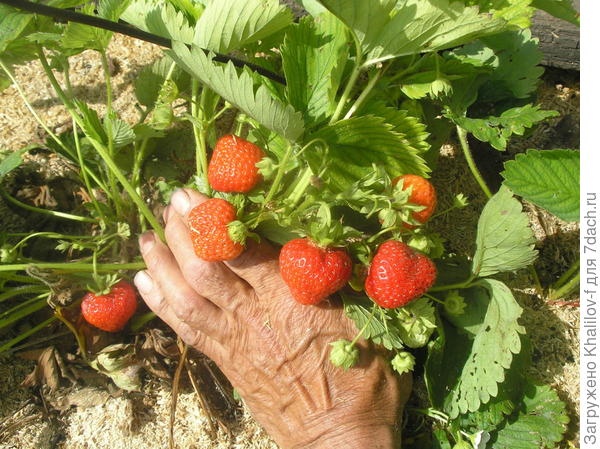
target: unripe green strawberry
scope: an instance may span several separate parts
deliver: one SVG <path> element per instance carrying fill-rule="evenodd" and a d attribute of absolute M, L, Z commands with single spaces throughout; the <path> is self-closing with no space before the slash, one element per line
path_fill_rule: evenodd
<path fill-rule="evenodd" d="M 234 259 L 241 254 L 244 248 L 240 242 L 233 241 L 229 233 L 230 224 L 236 220 L 236 210 L 231 203 L 223 199 L 212 198 L 206 201 L 193 208 L 190 213 L 188 219 L 188 224 L 190 228 L 190 234 L 195 254 L 200 258 L 206 261 L 222 261 Z"/>
<path fill-rule="evenodd" d="M 281 276 L 288 286 L 295 300 L 302 304 L 309 305 L 318 303 L 344 286 L 352 274 L 352 263 L 348 254 L 344 249 L 334 248 L 322 248 L 306 238 L 292 240 L 285 244 L 280 253 L 279 260 Z"/>
<path fill-rule="evenodd" d="M 412 190 L 409 199 L 410 203 L 426 207 L 419 211 L 412 212 L 412 217 L 421 224 L 423 224 L 429 220 L 435 210 L 437 203 L 437 197 L 435 189 L 431 183 L 426 179 L 417 175 L 404 175 L 394 179 L 391 183 L 395 186 L 401 179 L 403 182 L 402 189 L 406 190 L 412 186 Z M 406 227 L 411 229 L 415 227 L 405 223 Z"/>
<path fill-rule="evenodd" d="M 102 330 L 109 332 L 117 332 L 123 329 L 129 320 L 134 314 L 137 308 L 136 292 L 133 286 L 125 281 L 120 281 L 111 288 L 108 294 L 101 295 L 97 295 L 91 292 L 86 293 L 81 303 L 81 309 L 84 319 L 90 324 Z"/>
<path fill-rule="evenodd" d="M 251 190 L 260 182 L 262 178 L 256 165 L 265 155 L 259 147 L 235 135 L 225 135 L 218 140 L 215 146 L 208 168 L 208 180 L 211 187 L 215 190 L 223 192 L 232 192 L 243 193 Z"/>
<path fill-rule="evenodd" d="M 437 272 L 434 264 L 427 256 L 415 252 L 403 242 L 391 240 L 380 245 L 372 261 L 365 283 L 365 291 L 372 300 L 384 308 L 395 308 L 404 306 L 411 301 L 420 297 L 434 284 Z"/>

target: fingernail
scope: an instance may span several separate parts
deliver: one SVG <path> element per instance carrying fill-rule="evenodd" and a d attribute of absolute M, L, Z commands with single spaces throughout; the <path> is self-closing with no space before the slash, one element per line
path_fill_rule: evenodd
<path fill-rule="evenodd" d="M 154 284 L 152 279 L 149 274 L 145 271 L 139 271 L 135 276 L 134 283 L 141 294 L 146 294 L 152 291 Z"/>
<path fill-rule="evenodd" d="M 148 231 L 144 233 L 139 237 L 139 244 L 141 253 L 144 254 L 151 250 L 155 243 L 155 236 L 153 231 Z"/>
<path fill-rule="evenodd" d="M 173 193 L 171 200 L 171 204 L 175 210 L 179 215 L 183 216 L 187 215 L 188 211 L 190 207 L 190 199 L 187 193 L 183 189 L 179 189 Z"/>

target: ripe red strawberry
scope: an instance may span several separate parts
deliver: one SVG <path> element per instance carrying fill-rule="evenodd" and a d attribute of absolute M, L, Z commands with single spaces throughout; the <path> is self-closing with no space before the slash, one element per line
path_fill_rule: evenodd
<path fill-rule="evenodd" d="M 89 292 L 85 294 L 81 303 L 81 309 L 84 319 L 90 324 L 102 330 L 109 332 L 117 332 L 123 329 L 129 320 L 134 314 L 137 308 L 136 292 L 133 286 L 127 282 L 122 280 L 113 286 L 108 294 L 99 295 Z"/>
<path fill-rule="evenodd" d="M 250 191 L 262 178 L 256 165 L 265 155 L 259 147 L 235 135 L 225 135 L 218 140 L 214 149 L 208 168 L 208 178 L 210 186 L 217 191 L 226 192 L 235 192 L 242 193 Z"/>
<path fill-rule="evenodd" d="M 400 180 L 403 180 L 403 190 L 407 190 L 409 187 L 413 187 L 409 198 L 409 202 L 416 205 L 425 206 L 425 209 L 418 211 L 412 213 L 412 217 L 420 223 L 422 224 L 428 221 L 435 210 L 437 203 L 437 198 L 435 189 L 431 183 L 426 179 L 417 175 L 404 175 L 394 179 L 391 183 L 395 186 Z M 414 226 L 406 224 L 405 226 L 412 229 Z"/>
<path fill-rule="evenodd" d="M 352 263 L 348 254 L 344 249 L 334 248 L 322 248 L 306 238 L 292 240 L 285 244 L 280 253 L 279 260 L 281 276 L 288 286 L 295 300 L 301 304 L 310 305 L 318 303 L 344 286 L 352 274 Z"/>
<path fill-rule="evenodd" d="M 372 261 L 365 284 L 365 290 L 371 299 L 384 308 L 394 308 L 404 306 L 413 300 L 420 297 L 434 284 L 437 272 L 434 263 L 426 256 L 416 252 L 402 242 L 391 240 L 380 245 L 377 252 Z"/>
<path fill-rule="evenodd" d="M 225 200 L 213 198 L 206 201 L 200 204 L 191 210 L 188 219 L 188 224 L 190 228 L 190 234 L 195 252 L 198 257 L 206 261 L 223 261 L 233 259 L 240 255 L 244 248 L 242 244 L 233 241 L 230 236 L 228 225 L 232 222 L 236 220 L 236 210 L 232 204 Z"/>

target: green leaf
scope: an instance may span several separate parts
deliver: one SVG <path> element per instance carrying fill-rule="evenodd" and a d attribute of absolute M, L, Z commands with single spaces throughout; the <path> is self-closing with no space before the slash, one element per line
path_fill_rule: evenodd
<path fill-rule="evenodd" d="M 486 15 L 479 14 L 476 7 L 467 7 L 459 2 L 452 3 L 448 0 L 321 0 L 322 4 L 345 23 L 350 28 L 361 45 L 363 53 L 367 55 L 364 65 L 369 65 L 399 56 L 415 54 L 430 51 L 437 51 L 457 46 L 486 35 L 505 30 L 506 22 Z"/>
<path fill-rule="evenodd" d="M 531 364 L 531 345 L 526 335 L 521 335 L 521 352 L 515 355 L 509 370 L 506 372 L 505 379 L 499 387 L 498 391 L 498 395 L 485 404 L 481 406 L 478 410 L 459 417 L 460 427 L 471 432 L 476 432 L 482 430 L 488 432 L 494 431 L 505 419 L 509 415 L 515 412 L 522 400 L 524 392 L 524 385 L 526 382 L 525 375 Z"/>
<path fill-rule="evenodd" d="M 494 17 L 506 20 L 509 24 L 518 26 L 525 29 L 531 25 L 531 19 L 536 9 L 531 6 L 532 0 L 469 0 L 464 2 L 471 6 L 479 6 L 480 12 L 487 12 L 492 13 Z"/>
<path fill-rule="evenodd" d="M 140 103 L 146 106 L 153 106 L 158 99 L 162 87 L 174 61 L 169 57 L 164 57 L 143 68 L 134 81 L 135 94 Z M 173 71 L 170 78 L 175 81 L 180 91 L 185 89 L 183 73 L 179 67 L 174 67 Z M 184 77 L 187 78 L 187 73 Z"/>
<path fill-rule="evenodd" d="M 112 137 L 114 148 L 117 149 L 121 148 L 135 141 L 136 136 L 133 129 L 130 125 L 122 120 L 115 117 L 111 118 L 107 116 L 104 121 L 104 128 L 106 132 L 108 126 L 110 126 L 112 131 Z"/>
<path fill-rule="evenodd" d="M 5 51 L 9 43 L 18 38 L 28 25 L 34 16 L 31 14 L 20 12 L 6 5 L 0 5 L 0 54 Z"/>
<path fill-rule="evenodd" d="M 342 23 L 330 13 L 326 12 L 314 20 L 310 15 L 288 29 L 281 51 L 283 67 L 287 84 L 287 98 L 296 109 L 304 112 L 306 123 L 318 123 L 322 121 L 329 115 L 335 107 L 335 98 L 347 56 L 346 31 Z"/>
<path fill-rule="evenodd" d="M 509 189 L 503 186 L 486 204 L 479 219 L 476 242 L 477 248 L 473 260 L 472 271 L 474 275 L 482 277 L 489 276 L 498 272 L 513 271 L 526 267 L 534 261 L 537 255 L 537 251 L 533 249 L 535 240 L 526 214 L 522 212 L 522 207 L 519 201 L 515 199 Z"/>
<path fill-rule="evenodd" d="M 407 173 L 425 176 L 430 171 L 416 149 L 406 142 L 404 136 L 394 130 L 394 125 L 387 123 L 384 118 L 368 115 L 339 121 L 332 125 L 327 125 L 312 135 L 310 139 L 317 138 L 323 139 L 329 145 L 327 159 L 328 168 L 323 177 L 331 190 L 341 191 L 351 186 L 355 182 L 372 172 L 373 164 L 383 166 L 392 178 Z M 323 163 L 321 156 L 317 151 L 306 151 L 306 157 L 313 170 L 317 174 Z"/>
<path fill-rule="evenodd" d="M 426 345 L 431 335 L 436 328 L 435 309 L 425 297 L 412 302 L 405 306 L 396 310 L 396 318 L 394 322 L 398 327 L 398 330 L 403 343 L 410 348 L 418 348 Z"/>
<path fill-rule="evenodd" d="M 513 134 L 524 135 L 526 128 L 531 128 L 537 123 L 551 117 L 555 117 L 560 114 L 556 111 L 550 111 L 540 110 L 538 106 L 534 106 L 529 104 L 522 107 L 517 107 L 506 110 L 499 117 L 491 116 L 484 118 L 457 117 L 452 115 L 446 115 L 457 124 L 474 135 L 479 140 L 485 142 L 489 142 L 491 146 L 498 150 L 502 151 L 506 150 L 509 140 Z"/>
<path fill-rule="evenodd" d="M 304 132 L 304 124 L 301 114 L 295 110 L 292 106 L 284 104 L 273 96 L 263 84 L 255 91 L 252 78 L 245 69 L 239 75 L 231 62 L 226 65 L 218 65 L 198 47 L 192 46 L 191 50 L 182 43 L 174 41 L 172 50 L 166 52 L 185 70 L 243 112 L 267 128 L 283 136 L 291 141 L 296 141 Z"/>
<path fill-rule="evenodd" d="M 171 4 L 156 0 L 133 0 L 121 18 L 127 22 L 143 30 L 166 38 L 191 44 L 194 37 L 194 31 L 185 13 L 178 10 Z"/>
<path fill-rule="evenodd" d="M 515 300 L 509 288 L 501 282 L 493 279 L 485 279 L 478 282 L 478 286 L 484 287 L 476 291 L 482 296 L 482 301 L 489 301 L 480 329 L 472 339 L 461 333 L 454 326 L 444 325 L 439 327 L 440 336 L 429 346 L 429 355 L 426 365 L 426 380 L 431 400 L 434 407 L 442 408 L 452 418 L 470 411 L 475 411 L 498 395 L 499 391 L 498 385 L 505 380 L 505 371 L 512 366 L 513 354 L 518 354 L 521 349 L 520 335 L 526 331 L 517 321 L 523 311 Z"/>
<path fill-rule="evenodd" d="M 357 329 L 361 329 L 368 323 L 362 335 L 363 338 L 368 339 L 388 349 L 403 349 L 403 344 L 398 331 L 385 310 L 379 308 L 379 312 L 376 310 L 369 323 L 369 319 L 371 315 L 372 307 L 379 307 L 364 297 L 351 296 L 343 293 L 341 294 L 344 304 L 344 311 L 347 316 L 354 321 Z"/>
<path fill-rule="evenodd" d="M 392 130 L 402 136 L 405 145 L 414 149 L 420 153 L 425 153 L 431 148 L 427 140 L 430 135 L 427 131 L 427 126 L 418 119 L 405 110 L 385 106 L 384 102 L 368 102 L 364 107 L 359 109 L 360 115 L 372 115 L 384 118 L 387 123 L 393 126 Z"/>
<path fill-rule="evenodd" d="M 487 83 L 483 85 L 480 91 L 480 101 L 495 102 L 507 98 L 527 98 L 535 93 L 544 70 L 540 65 L 543 55 L 539 49 L 539 42 L 538 38 L 533 38 L 529 29 L 518 31 L 510 31 L 481 39 L 483 43 L 494 51 L 495 57 L 489 62 L 494 69 Z"/>
<path fill-rule="evenodd" d="M 529 381 L 525 386 L 525 393 L 521 405 L 516 413 L 510 416 L 496 433 L 492 433 L 491 446 L 495 449 L 528 449 L 555 448 L 562 439 L 569 421 L 565 404 L 552 389 L 548 386 Z"/>
<path fill-rule="evenodd" d="M 580 25 L 580 14 L 573 6 L 572 0 L 532 0 L 532 6 L 543 10 L 560 19 L 565 20 L 578 26 Z"/>
<path fill-rule="evenodd" d="M 288 26 L 292 21 L 291 11 L 276 0 L 212 0 L 207 7 L 196 24 L 195 33 L 193 43 L 203 48 L 216 52 L 228 53 L 250 43 L 260 40 Z"/>
<path fill-rule="evenodd" d="M 505 170 L 501 173 L 504 178 L 504 184 L 518 195 L 566 221 L 578 221 L 580 210 L 580 152 L 573 150 L 559 149 L 542 151 L 538 150 L 528 150 L 526 154 L 517 154 L 514 160 L 505 163 Z"/>
<path fill-rule="evenodd" d="M 16 151 L 11 151 L 9 155 L 1 160 L 0 165 L 0 181 L 9 173 L 16 168 L 20 166 L 23 162 L 22 155 L 30 149 L 27 147 Z"/>

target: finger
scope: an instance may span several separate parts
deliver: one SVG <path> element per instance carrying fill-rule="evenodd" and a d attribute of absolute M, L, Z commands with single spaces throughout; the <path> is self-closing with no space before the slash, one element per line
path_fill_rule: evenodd
<path fill-rule="evenodd" d="M 179 335 L 185 343 L 195 348 L 214 360 L 222 356 L 223 352 L 221 345 L 199 330 L 190 326 L 181 320 L 169 305 L 162 291 L 147 271 L 139 271 L 133 280 L 142 297 L 150 309 Z"/>
<path fill-rule="evenodd" d="M 171 204 L 173 212 L 169 215 L 165 232 L 166 239 L 171 250 L 180 267 L 184 278 L 194 290 L 220 307 L 227 310 L 232 310 L 236 308 L 242 303 L 241 299 L 249 296 L 252 292 L 248 284 L 230 270 L 224 264 L 217 262 L 206 262 L 196 256 L 194 251 L 186 218 L 191 208 L 205 200 L 204 196 L 189 190 L 179 190 L 173 195 Z"/>
<path fill-rule="evenodd" d="M 268 243 L 264 241 L 258 243 L 248 239 L 246 246 L 246 250 L 234 260 L 226 262 L 226 265 L 236 274 L 250 284 L 255 290 L 259 297 L 266 297 L 270 299 L 277 299 L 289 296 L 289 291 L 280 275 L 278 257 L 278 252 Z"/>
<path fill-rule="evenodd" d="M 140 246 L 143 258 L 146 263 L 148 273 L 157 289 L 161 292 L 163 301 L 167 304 L 181 322 L 208 335 L 217 340 L 223 340 L 227 329 L 226 319 L 222 311 L 211 302 L 197 293 L 186 281 L 173 255 L 167 246 L 154 237 L 154 233 L 149 232 L 140 236 Z"/>

